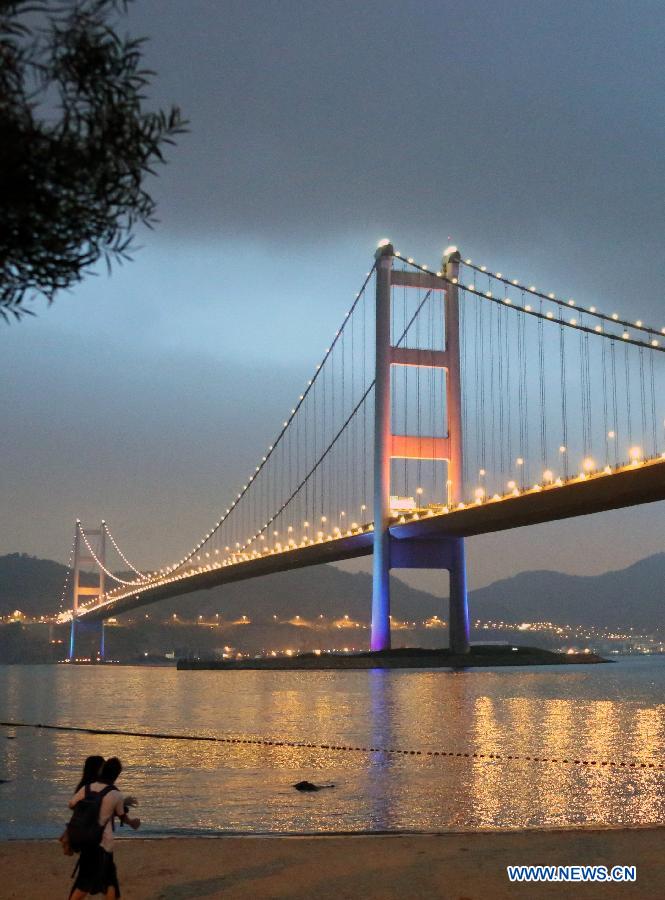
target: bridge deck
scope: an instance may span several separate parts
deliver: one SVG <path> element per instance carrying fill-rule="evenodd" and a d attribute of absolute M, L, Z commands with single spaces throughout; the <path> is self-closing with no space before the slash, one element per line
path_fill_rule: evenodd
<path fill-rule="evenodd" d="M 561 486 L 552 486 L 449 512 L 393 525 L 390 533 L 397 539 L 472 536 L 653 502 L 665 499 L 665 459 L 659 459 L 624 468 L 609 475 L 599 474 L 568 482 Z M 371 554 L 373 535 L 369 532 L 311 545 L 195 574 L 185 579 L 155 587 L 79 614 L 88 622 L 117 615 L 147 604 L 224 584 L 297 568 L 344 560 Z"/>

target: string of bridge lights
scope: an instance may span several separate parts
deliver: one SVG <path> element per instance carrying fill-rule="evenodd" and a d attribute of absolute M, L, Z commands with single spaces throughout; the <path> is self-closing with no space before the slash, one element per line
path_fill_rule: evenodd
<path fill-rule="evenodd" d="M 129 586 L 140 584 L 140 582 L 136 581 L 128 581 L 119 577 L 112 572 L 100 561 L 91 544 L 81 524 L 80 520 L 77 519 L 76 525 L 81 535 L 92 558 L 100 569 L 109 577 L 121 584 Z"/>
<path fill-rule="evenodd" d="M 572 299 L 564 300 L 553 293 L 546 293 L 538 291 L 534 285 L 528 286 L 519 282 L 518 279 L 509 279 L 500 272 L 493 272 L 483 265 L 474 264 L 471 259 L 467 258 L 460 261 L 467 267 L 490 278 L 500 281 L 510 287 L 515 287 L 518 291 L 527 292 L 544 300 L 549 301 L 564 308 L 577 308 L 581 312 L 592 315 L 596 318 L 627 328 L 634 328 L 653 335 L 665 335 L 665 327 L 659 329 L 646 325 L 639 319 L 633 322 L 622 318 L 616 312 L 609 315 L 598 310 L 595 306 L 581 307 Z"/>
<path fill-rule="evenodd" d="M 118 545 L 107 523 L 103 519 L 102 523 L 102 527 L 110 539 L 113 546 L 118 554 L 126 565 L 139 576 L 140 581 L 149 580 L 149 575 L 138 570 L 126 556 Z"/>
<path fill-rule="evenodd" d="M 528 303 L 521 305 L 508 296 L 502 297 L 494 296 L 492 291 L 484 291 L 471 283 L 464 284 L 458 277 L 449 278 L 441 271 L 434 272 L 425 264 L 418 263 L 411 257 L 404 258 L 399 251 L 394 251 L 394 255 L 425 274 L 433 275 L 444 282 L 455 286 L 480 298 L 486 299 L 498 305 L 547 321 L 582 332 L 600 335 L 608 339 L 665 353 L 665 348 L 659 339 L 654 338 L 649 341 L 642 341 L 631 336 L 630 332 L 624 330 L 621 334 L 606 331 L 601 325 L 591 326 L 583 324 L 577 317 L 566 320 L 560 313 L 557 317 L 550 309 L 544 312 L 535 309 Z M 471 265 L 472 269 L 516 287 L 520 291 L 531 294 L 541 300 L 549 301 L 563 308 L 575 307 L 574 301 L 566 302 L 556 298 L 553 294 L 544 294 L 536 291 L 534 287 L 527 287 L 494 275 L 483 268 Z M 633 323 L 628 322 L 617 317 L 599 314 L 593 306 L 590 310 L 579 308 L 580 315 L 593 315 L 618 325 L 632 327 Z M 665 327 L 660 331 L 644 324 L 638 319 L 639 324 L 633 326 L 652 334 L 665 334 Z M 465 265 L 470 265 L 465 261 L 461 261 Z"/>
<path fill-rule="evenodd" d="M 374 380 L 367 389 L 331 442 L 304 478 L 282 505 L 255 534 L 250 537 L 239 549 L 242 553 L 255 539 L 262 539 L 265 532 L 274 520 L 278 518 L 309 480 L 323 462 L 369 395 L 374 386 Z M 352 536 L 354 529 L 358 533 L 362 533 L 362 527 L 353 521 L 351 528 L 346 530 L 346 536 Z M 312 538 L 303 538 L 300 544 L 301 547 L 315 542 Z M 332 531 L 342 537 L 342 529 L 337 526 Z M 287 541 L 291 547 L 296 545 L 295 539 L 291 538 Z M 289 525 L 286 533 L 293 533 L 293 525 Z M 327 516 L 321 516 L 322 524 L 326 524 Z M 309 522 L 305 521 L 302 526 L 309 527 Z M 323 532 L 319 531 L 316 537 L 322 537 Z M 339 516 L 346 516 L 345 511 L 341 511 Z M 366 508 L 363 503 L 362 509 Z"/>
<path fill-rule="evenodd" d="M 76 533 L 75 534 L 71 546 L 67 566 L 66 573 L 61 596 L 59 606 L 59 610 L 62 611 L 64 606 L 65 598 L 72 573 L 72 563 L 75 551 L 76 543 Z"/>

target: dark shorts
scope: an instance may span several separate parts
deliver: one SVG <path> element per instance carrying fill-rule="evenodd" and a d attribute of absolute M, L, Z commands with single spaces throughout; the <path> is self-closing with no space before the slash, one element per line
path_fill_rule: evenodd
<path fill-rule="evenodd" d="M 113 854 L 106 851 L 100 846 L 89 849 L 85 848 L 81 851 L 76 872 L 76 878 L 71 893 L 77 889 L 92 894 L 105 894 L 109 887 L 114 886 L 117 898 L 121 896 Z"/>

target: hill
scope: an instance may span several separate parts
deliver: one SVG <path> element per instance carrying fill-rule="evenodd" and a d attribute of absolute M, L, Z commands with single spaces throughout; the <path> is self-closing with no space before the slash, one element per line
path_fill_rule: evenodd
<path fill-rule="evenodd" d="M 22 553 L 12 553 L 0 557 L 0 616 L 6 615 L 18 609 L 29 616 L 49 615 L 57 612 L 67 574 L 67 567 L 54 561 L 42 559 Z M 82 580 L 84 584 L 97 584 L 94 576 L 83 573 Z M 71 587 L 65 601 L 71 604 Z"/>
<path fill-rule="evenodd" d="M 494 583 L 472 594 L 472 615 L 479 618 L 500 618 L 511 621 L 545 620 L 560 624 L 566 623 L 610 627 L 632 626 L 638 630 L 652 631 L 665 625 L 665 552 L 646 558 L 624 569 L 605 573 L 597 576 L 575 576 L 549 571 L 529 571 Z"/>
<path fill-rule="evenodd" d="M 371 578 L 363 573 L 351 574 L 327 564 L 315 568 L 283 573 L 194 593 L 159 604 L 155 609 L 162 618 L 175 613 L 184 617 L 223 613 L 225 618 L 247 615 L 250 619 L 270 621 L 274 613 L 281 618 L 299 615 L 311 619 L 324 612 L 328 615 L 348 615 L 354 618 L 367 619 L 371 595 Z M 53 614 L 57 610 L 67 572 L 65 565 L 22 554 L 15 553 L 0 557 L 0 615 L 6 615 L 17 609 L 30 616 Z M 442 613 L 440 601 L 428 593 L 415 590 L 395 579 L 393 593 L 394 614 L 401 618 L 424 617 Z"/>
<path fill-rule="evenodd" d="M 67 571 L 65 566 L 50 560 L 45 560 L 20 553 L 13 553 L 0 557 L 0 615 L 6 615 L 18 608 L 27 615 L 36 616 L 57 611 Z"/>
<path fill-rule="evenodd" d="M 562 624 L 596 625 L 606 627 L 632 626 L 639 630 L 652 631 L 662 626 L 665 603 L 665 553 L 646 558 L 625 569 L 596 576 L 573 576 L 553 571 L 529 571 L 497 582 L 473 592 L 470 599 L 472 618 L 497 619 L 514 622 L 544 620 Z M 187 618 L 218 613 L 226 619 L 245 615 L 255 621 L 271 621 L 273 616 L 288 618 L 297 614 L 310 619 L 322 614 L 368 620 L 370 607 L 371 577 L 363 573 L 351 574 L 329 565 L 293 571 L 195 593 L 144 610 L 161 619 L 174 613 Z M 18 608 L 28 615 L 50 614 L 57 610 L 66 573 L 65 565 L 16 553 L 0 557 L 0 615 L 5 615 Z M 430 594 L 416 590 L 394 578 L 392 591 L 393 615 L 401 619 L 422 619 L 435 614 L 446 617 L 446 605 Z"/>

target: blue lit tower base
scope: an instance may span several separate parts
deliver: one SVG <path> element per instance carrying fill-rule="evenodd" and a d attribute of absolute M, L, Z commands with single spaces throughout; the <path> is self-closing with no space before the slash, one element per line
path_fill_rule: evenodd
<path fill-rule="evenodd" d="M 97 654 L 90 657 L 94 660 L 105 661 L 105 630 L 103 621 L 93 622 L 87 622 L 75 619 L 72 619 L 70 628 L 69 659 L 76 660 L 76 648 L 77 636 L 98 636 L 99 641 Z M 91 644 L 90 639 L 85 644 Z"/>

